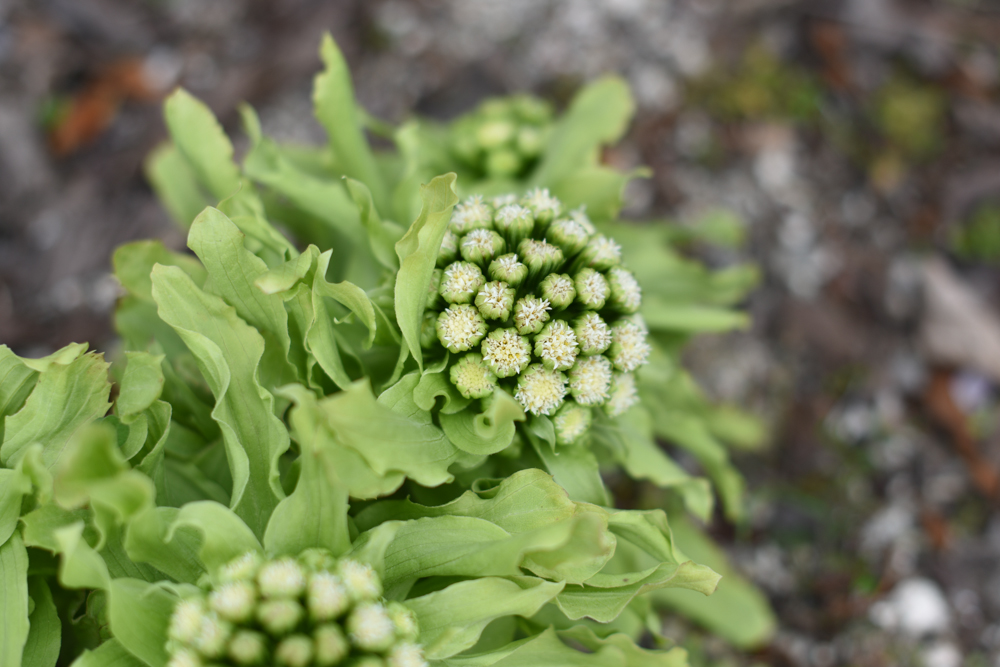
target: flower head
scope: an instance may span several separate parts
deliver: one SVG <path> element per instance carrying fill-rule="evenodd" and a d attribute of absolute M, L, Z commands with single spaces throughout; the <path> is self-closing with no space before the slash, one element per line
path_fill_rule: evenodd
<path fill-rule="evenodd" d="M 492 330 L 483 342 L 481 349 L 483 358 L 490 371 L 499 378 L 511 377 L 518 374 L 528 366 L 531 358 L 531 346 L 525 338 L 518 334 L 514 328 Z"/>
<path fill-rule="evenodd" d="M 514 324 L 518 333 L 527 336 L 538 333 L 549 319 L 549 312 L 552 308 L 547 299 L 539 299 L 530 294 L 519 299 L 514 306 Z"/>
<path fill-rule="evenodd" d="M 636 388 L 634 376 L 629 373 L 615 373 L 610 390 L 610 397 L 605 405 L 605 410 L 609 416 L 614 417 L 622 414 L 639 401 L 638 393 Z"/>
<path fill-rule="evenodd" d="M 580 354 L 586 356 L 603 353 L 607 350 L 612 341 L 611 329 L 600 315 L 591 311 L 583 314 L 573 321 L 573 325 L 580 347 Z"/>
<path fill-rule="evenodd" d="M 518 253 L 529 270 L 529 276 L 545 275 L 563 263 L 564 259 L 563 251 L 559 247 L 542 240 L 527 238 L 522 240 L 518 246 Z"/>
<path fill-rule="evenodd" d="M 584 434 L 589 430 L 592 423 L 592 410 L 573 401 L 568 399 L 556 413 L 553 419 L 553 423 L 556 435 L 556 441 L 558 445 L 572 445 L 578 443 Z"/>
<path fill-rule="evenodd" d="M 582 405 L 601 405 L 609 396 L 609 391 L 612 378 L 612 364 L 608 359 L 601 355 L 579 358 L 569 373 L 569 384 L 570 392 L 575 400 Z"/>
<path fill-rule="evenodd" d="M 475 264 L 469 262 L 459 261 L 449 265 L 444 269 L 439 290 L 442 297 L 450 304 L 468 304 L 485 282 L 481 269 Z"/>
<path fill-rule="evenodd" d="M 550 226 L 547 232 L 547 237 L 551 242 L 560 247 L 567 256 L 575 255 L 586 246 L 591 234 L 583 224 L 573 218 L 561 218 L 554 221 Z"/>
<path fill-rule="evenodd" d="M 259 557 L 235 559 L 202 580 L 202 591 L 177 603 L 171 615 L 167 645 L 168 667 L 203 667 L 226 664 L 247 667 L 269 664 L 284 667 L 334 667 L 349 658 L 360 665 L 370 658 L 383 665 L 382 660 L 397 657 L 401 666 L 424 665 L 422 648 L 414 642 L 418 635 L 416 616 L 403 602 L 386 603 L 382 598 L 381 579 L 370 565 L 349 559 L 337 559 L 322 549 L 309 549 L 296 558 L 263 559 Z M 265 596 L 257 596 L 256 582 Z M 248 576 L 255 569 L 256 577 Z"/>
<path fill-rule="evenodd" d="M 450 224 L 450 231 L 457 235 L 464 234 L 476 229 L 490 229 L 492 222 L 492 207 L 484 201 L 482 196 L 476 194 L 462 202 L 455 207 Z"/>
<path fill-rule="evenodd" d="M 561 320 L 555 320 L 546 325 L 535 340 L 534 354 L 542 360 L 542 364 L 548 369 L 563 371 L 569 369 L 573 366 L 579 352 L 575 331 L 567 323 Z"/>
<path fill-rule="evenodd" d="M 610 291 L 607 281 L 603 274 L 591 268 L 584 268 L 577 272 L 574 278 L 574 284 L 577 294 L 577 301 L 586 308 L 592 310 L 599 310 L 603 308 Z"/>
<path fill-rule="evenodd" d="M 497 210 L 492 222 L 496 228 L 512 246 L 516 246 L 519 241 L 531 234 L 535 227 L 535 219 L 529 210 L 517 204 L 508 204 Z"/>
<path fill-rule="evenodd" d="M 497 232 L 486 229 L 475 229 L 461 238 L 460 251 L 462 257 L 465 261 L 474 263 L 482 266 L 486 265 L 503 252 L 505 244 L 504 240 Z"/>
<path fill-rule="evenodd" d="M 531 211 L 537 221 L 545 226 L 558 216 L 562 211 L 562 205 L 559 200 L 551 196 L 547 188 L 535 188 L 527 193 L 523 199 L 522 204 Z"/>
<path fill-rule="evenodd" d="M 499 281 L 492 281 L 485 284 L 475 296 L 475 305 L 483 316 L 487 319 L 506 321 L 510 315 L 514 302 L 516 291 L 506 283 Z"/>
<path fill-rule="evenodd" d="M 470 350 L 481 341 L 488 331 L 488 327 L 479 310 L 470 305 L 465 304 L 451 306 L 438 316 L 436 323 L 436 330 L 438 339 L 445 348 L 452 352 L 458 352 Z"/>
<path fill-rule="evenodd" d="M 471 399 L 489 397 L 496 387 L 497 378 L 487 365 L 481 354 L 471 353 L 461 357 L 457 363 L 450 368 L 450 379 L 464 397 Z"/>
<path fill-rule="evenodd" d="M 633 274 L 622 267 L 616 266 L 609 270 L 607 276 L 610 289 L 610 295 L 609 304 L 618 311 L 628 314 L 635 313 L 639 308 L 641 301 L 641 289 Z"/>
<path fill-rule="evenodd" d="M 540 282 L 539 289 L 543 299 L 549 302 L 554 309 L 558 310 L 562 310 L 570 306 L 576 297 L 576 289 L 573 280 L 567 274 L 550 273 Z"/>
<path fill-rule="evenodd" d="M 621 247 L 612 240 L 602 234 L 597 234 L 590 239 L 580 254 L 580 259 L 585 265 L 598 270 L 607 270 L 621 262 Z"/>
<path fill-rule="evenodd" d="M 491 262 L 488 269 L 489 276 L 491 280 L 504 282 L 515 288 L 519 287 L 527 276 L 528 270 L 526 266 L 518 260 L 518 255 L 514 253 L 511 253 L 500 256 Z"/>
<path fill-rule="evenodd" d="M 412 643 L 404 643 L 396 646 L 390 653 L 388 657 L 388 667 L 427 667 L 428 664 L 424 658 L 422 650 L 420 646 Z"/>
<path fill-rule="evenodd" d="M 618 322 L 612 328 L 613 341 L 608 350 L 608 355 L 617 370 L 630 372 L 635 370 L 645 363 L 651 350 L 650 346 L 646 340 L 647 332 L 643 326 L 633 320 L 626 319 Z"/>
<path fill-rule="evenodd" d="M 549 415 L 561 406 L 566 394 L 566 376 L 561 372 L 547 369 L 542 364 L 532 364 L 527 371 L 519 376 L 516 397 L 528 412 L 535 415 Z"/>

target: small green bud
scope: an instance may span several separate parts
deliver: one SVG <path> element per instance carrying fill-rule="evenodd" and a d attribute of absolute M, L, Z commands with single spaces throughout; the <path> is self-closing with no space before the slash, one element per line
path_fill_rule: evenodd
<path fill-rule="evenodd" d="M 562 211 L 562 205 L 559 200 L 551 196 L 547 188 L 535 188 L 528 192 L 522 201 L 522 205 L 529 209 L 534 216 L 537 223 L 543 227 L 549 225 Z"/>
<path fill-rule="evenodd" d="M 198 597 L 183 600 L 177 604 L 173 611 L 168 629 L 168 638 L 183 644 L 191 644 L 197 636 L 201 628 L 203 618 L 206 612 L 204 601 Z"/>
<path fill-rule="evenodd" d="M 242 622 L 250 618 L 253 613 L 257 595 L 256 591 L 252 583 L 245 581 L 235 581 L 220 585 L 209 596 L 209 607 L 223 619 L 236 623 Z"/>
<path fill-rule="evenodd" d="M 553 423 L 555 431 L 557 444 L 565 446 L 576 444 L 590 428 L 592 423 L 592 409 L 584 407 L 573 401 L 566 401 L 553 418 Z"/>
<path fill-rule="evenodd" d="M 232 632 L 232 625 L 218 617 L 215 613 L 210 612 L 202 616 L 202 621 L 198 633 L 193 642 L 193 646 L 203 657 L 214 658 L 221 656 L 225 652 L 229 638 Z"/>
<path fill-rule="evenodd" d="M 631 373 L 645 363 L 651 350 L 650 346 L 646 339 L 648 333 L 644 326 L 632 319 L 621 319 L 612 326 L 613 341 L 608 350 L 608 356 L 617 370 Z"/>
<path fill-rule="evenodd" d="M 357 606 L 350 614 L 346 625 L 351 642 L 360 649 L 373 652 L 382 652 L 391 647 L 395 640 L 395 627 L 384 606 L 377 603 L 364 603 Z"/>
<path fill-rule="evenodd" d="M 260 568 L 257 577 L 258 585 L 263 596 L 268 597 L 286 597 L 291 598 L 299 596 L 305 589 L 306 583 L 306 578 L 304 570 L 294 559 L 286 557 L 267 563 Z"/>
<path fill-rule="evenodd" d="M 599 405 L 608 399 L 612 376 L 612 364 L 607 358 L 601 355 L 595 355 L 578 359 L 575 365 L 569 372 L 569 391 L 577 403 L 586 406 Z"/>
<path fill-rule="evenodd" d="M 529 277 L 547 274 L 559 267 L 564 261 L 563 251 L 557 246 L 534 239 L 523 239 L 518 246 L 518 253 L 529 270 Z"/>
<path fill-rule="evenodd" d="M 226 583 L 231 581 L 246 580 L 251 580 L 255 579 L 258 570 L 263 560 L 260 554 L 256 552 L 248 552 L 234 559 L 223 566 L 218 573 L 217 578 L 220 583 Z"/>
<path fill-rule="evenodd" d="M 482 124 L 477 131 L 476 136 L 478 142 L 481 147 L 488 150 L 501 146 L 511 141 L 514 137 L 516 131 L 515 127 L 511 122 L 504 120 L 494 120 Z"/>
<path fill-rule="evenodd" d="M 490 229 L 492 225 L 493 207 L 484 201 L 482 195 L 476 195 L 467 199 L 455 207 L 450 224 L 450 230 L 457 235 L 465 234 L 476 229 Z M 456 250 L 458 240 L 456 235 Z"/>
<path fill-rule="evenodd" d="M 505 205 L 497 210 L 494 219 L 495 228 L 506 238 L 512 248 L 517 247 L 518 243 L 530 235 L 534 230 L 535 222 L 531 211 L 515 203 Z"/>
<path fill-rule="evenodd" d="M 630 314 L 637 312 L 641 304 L 641 289 L 633 274 L 624 268 L 615 266 L 609 270 L 607 276 L 610 289 L 609 306 L 623 313 Z"/>
<path fill-rule="evenodd" d="M 612 240 L 602 234 L 597 234 L 590 239 L 578 258 L 586 266 L 599 270 L 606 270 L 621 263 L 621 247 Z"/>
<path fill-rule="evenodd" d="M 487 366 L 497 377 L 504 378 L 516 375 L 527 367 L 531 357 L 531 348 L 530 343 L 512 328 L 492 330 L 483 342 L 481 349 L 484 360 Z"/>
<path fill-rule="evenodd" d="M 574 285 L 576 290 L 578 303 L 591 310 L 599 310 L 603 308 L 610 290 L 607 280 L 602 274 L 591 268 L 583 268 L 574 275 Z"/>
<path fill-rule="evenodd" d="M 382 584 L 377 573 L 369 564 L 349 559 L 340 560 L 337 572 L 343 582 L 348 594 L 353 601 L 373 601 L 380 597 L 383 591 Z"/>
<path fill-rule="evenodd" d="M 443 267 L 454 261 L 458 256 L 458 247 L 459 237 L 453 230 L 447 229 L 442 239 L 436 262 L 436 267 Z"/>
<path fill-rule="evenodd" d="M 490 263 L 488 271 L 491 280 L 505 282 L 512 287 L 517 288 L 527 276 L 528 270 L 524 264 L 518 261 L 518 256 L 512 252 L 501 256 L 495 259 Z"/>
<path fill-rule="evenodd" d="M 460 246 L 461 257 L 466 261 L 485 266 L 504 251 L 504 239 L 495 231 L 483 229 L 478 229 L 470 232 L 461 239 Z"/>
<path fill-rule="evenodd" d="M 560 247 L 567 257 L 572 257 L 585 248 L 590 238 L 589 234 L 583 225 L 571 218 L 559 218 L 549 226 L 546 237 L 550 242 Z"/>
<path fill-rule="evenodd" d="M 279 635 L 289 632 L 299 624 L 304 614 L 302 607 L 299 603 L 289 599 L 277 599 L 264 602 L 257 606 L 257 618 L 260 624 L 271 634 Z"/>
<path fill-rule="evenodd" d="M 473 306 L 465 304 L 451 306 L 437 317 L 436 330 L 438 340 L 445 348 L 454 353 L 470 350 L 481 341 L 488 331 L 488 325 L 478 310 Z"/>
<path fill-rule="evenodd" d="M 624 413 L 639 401 L 639 399 L 634 377 L 631 373 L 615 373 L 610 388 L 610 396 L 604 407 L 607 414 L 611 417 L 615 417 Z"/>
<path fill-rule="evenodd" d="M 522 167 L 522 160 L 516 151 L 505 148 L 490 150 L 486 157 L 485 170 L 490 176 L 497 177 L 507 177 L 516 175 Z"/>
<path fill-rule="evenodd" d="M 573 325 L 580 348 L 580 354 L 586 356 L 605 353 L 612 341 L 611 329 L 600 315 L 590 310 L 574 320 Z"/>
<path fill-rule="evenodd" d="M 511 100 L 512 106 L 518 117 L 525 121 L 537 125 L 551 121 L 552 113 L 551 108 L 548 103 L 543 100 L 527 95 L 518 95 Z"/>
<path fill-rule="evenodd" d="M 405 642 L 394 647 L 388 656 L 388 667 L 427 667 L 428 664 L 424 658 L 422 649 L 419 645 L 409 642 Z"/>
<path fill-rule="evenodd" d="M 543 299 L 548 300 L 554 310 L 561 310 L 566 308 L 571 305 L 576 296 L 576 290 L 573 280 L 565 274 L 549 273 L 542 281 L 538 287 Z"/>
<path fill-rule="evenodd" d="M 203 662 L 196 652 L 186 649 L 181 649 L 172 655 L 166 667 L 203 667 Z"/>
<path fill-rule="evenodd" d="M 554 320 L 546 325 L 541 332 L 535 339 L 534 354 L 541 359 L 545 369 L 562 371 L 572 368 L 579 352 L 575 331 L 565 322 L 561 320 Z"/>
<path fill-rule="evenodd" d="M 516 291 L 503 282 L 499 281 L 492 281 L 485 284 L 477 294 L 475 298 L 475 304 L 479 311 L 486 319 L 507 320 L 513 307 Z"/>
<path fill-rule="evenodd" d="M 526 157 L 533 158 L 539 155 L 542 151 L 544 139 L 544 133 L 537 128 L 529 126 L 523 126 L 518 131 L 516 142 L 517 150 Z"/>
<path fill-rule="evenodd" d="M 550 317 L 548 312 L 551 308 L 548 300 L 536 298 L 532 295 L 527 295 L 516 302 L 514 309 L 514 321 L 517 332 L 523 335 L 532 335 L 540 332 Z"/>
<path fill-rule="evenodd" d="M 436 324 L 438 317 L 438 313 L 427 309 L 424 314 L 422 319 L 421 326 L 420 339 L 421 347 L 426 350 L 431 350 L 437 345 L 438 341 L 436 329 Z"/>
<path fill-rule="evenodd" d="M 336 624 L 325 624 L 316 628 L 313 634 L 316 652 L 315 661 L 321 667 L 331 667 L 340 663 L 348 654 L 350 650 L 350 646 L 341 628 Z"/>
<path fill-rule="evenodd" d="M 259 665 L 264 662 L 267 657 L 267 645 L 264 636 L 259 633 L 248 630 L 241 630 L 236 632 L 230 641 L 227 652 L 229 657 L 237 664 L 243 666 Z"/>
<path fill-rule="evenodd" d="M 388 606 L 388 613 L 396 628 L 396 634 L 397 638 L 410 642 L 415 641 L 419 634 L 416 616 L 409 608 L 398 602 L 390 602 Z"/>
<path fill-rule="evenodd" d="M 350 606 L 351 600 L 343 581 L 335 574 L 323 571 L 310 574 L 307 590 L 307 604 L 311 618 L 318 622 L 333 620 L 345 613 Z"/>
<path fill-rule="evenodd" d="M 542 364 L 533 364 L 519 376 L 515 397 L 527 411 L 534 415 L 548 415 L 557 410 L 563 403 L 566 393 L 566 377 L 563 373 L 553 370 L 546 369 Z"/>
<path fill-rule="evenodd" d="M 337 560 L 328 550 L 321 548 L 310 548 L 300 553 L 297 559 L 300 564 L 310 572 L 315 572 L 329 570 L 333 569 L 337 565 Z"/>
<path fill-rule="evenodd" d="M 453 304 L 468 304 L 486 281 L 479 266 L 475 264 L 460 261 L 448 265 L 444 270 L 439 291 L 446 301 Z"/>
<path fill-rule="evenodd" d="M 353 659 L 347 663 L 347 667 L 386 667 L 386 663 L 379 657 L 372 655 L 364 655 Z"/>
<path fill-rule="evenodd" d="M 293 635 L 284 639 L 280 642 L 275 650 L 275 659 L 278 664 L 290 667 L 307 667 L 312 661 L 314 653 L 314 648 L 313 643 L 310 637 L 303 635 Z"/>
<path fill-rule="evenodd" d="M 439 268 L 435 268 L 432 273 L 431 279 L 428 286 L 428 292 L 427 301 L 425 307 L 431 309 L 438 307 L 441 302 L 440 291 L 440 287 L 443 276 L 443 270 Z"/>
<path fill-rule="evenodd" d="M 458 389 L 462 396 L 469 399 L 484 398 L 492 394 L 496 387 L 497 377 L 489 368 L 484 361 L 482 355 L 475 353 L 470 353 L 461 357 L 456 364 L 452 366 L 449 372 L 451 381 Z"/>

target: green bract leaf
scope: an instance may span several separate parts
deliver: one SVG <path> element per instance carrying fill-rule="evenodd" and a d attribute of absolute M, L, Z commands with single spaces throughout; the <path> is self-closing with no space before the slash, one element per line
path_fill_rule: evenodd
<path fill-rule="evenodd" d="M 164 109 L 165 120 L 175 145 L 199 179 L 216 199 L 222 199 L 232 194 L 239 186 L 239 171 L 233 160 L 233 147 L 214 116 L 207 106 L 182 89 L 178 89 L 167 99 Z"/>
<path fill-rule="evenodd" d="M 355 98 L 349 71 L 343 55 L 330 35 L 326 34 L 323 39 L 320 52 L 325 71 L 317 76 L 314 83 L 313 98 L 316 117 L 327 132 L 331 148 L 345 175 L 365 183 L 370 189 L 378 206 L 386 211 L 388 192 L 362 130 L 361 117 Z"/>
<path fill-rule="evenodd" d="M 440 419 L 443 430 L 454 445 L 465 452 L 476 455 L 488 455 L 501 451 L 510 445 L 515 433 L 515 422 L 525 421 L 525 415 L 521 405 L 502 389 L 496 389 L 493 394 L 486 409 L 478 414 L 470 408 L 454 414 L 441 414 Z"/>
<path fill-rule="evenodd" d="M 232 506 L 251 526 L 256 534 L 262 535 L 272 511 L 284 494 L 280 486 L 277 460 L 288 447 L 288 435 L 282 423 L 273 414 L 273 396 L 258 383 L 258 367 L 266 345 L 260 334 L 238 317 L 234 309 L 219 298 L 201 291 L 181 269 L 158 266 L 153 270 L 153 294 L 160 317 L 174 328 L 197 359 L 200 369 L 217 400 L 212 415 L 221 428 L 233 479 Z"/>
<path fill-rule="evenodd" d="M 301 448 L 299 478 L 294 492 L 279 504 L 272 515 L 264 537 L 264 544 L 269 554 L 280 555 L 296 555 L 309 548 L 324 548 L 336 555 L 344 553 L 350 546 L 347 518 L 348 485 L 339 478 L 335 457 L 328 447 L 323 446 L 329 441 L 306 430 L 311 426 L 322 428 L 306 415 L 304 419 L 297 419 L 304 403 L 310 402 L 313 397 L 303 386 L 297 385 L 284 388 L 282 392 L 297 404 L 290 419 L 295 428 L 296 438 Z"/>
<path fill-rule="evenodd" d="M 35 606 L 29 617 L 30 630 L 25 644 L 21 663 L 23 667 L 55 667 L 59 655 L 61 642 L 62 628 L 56 607 L 53 601 L 51 591 L 43 578 L 38 576 L 28 578 L 28 593 Z"/>
<path fill-rule="evenodd" d="M 162 361 L 166 355 L 155 355 L 145 352 L 126 351 L 127 366 L 121 381 L 121 388 L 116 403 L 116 409 L 119 416 L 125 417 L 138 415 L 149 408 L 162 394 L 164 379 L 162 368 Z"/>
<path fill-rule="evenodd" d="M 0 460 L 8 467 L 14 465 L 33 443 L 40 443 L 42 447 L 41 457 L 45 465 L 51 468 L 59 459 L 66 444 L 78 429 L 106 413 L 110 405 L 108 401 L 111 386 L 107 376 L 108 364 L 104 362 L 102 355 L 86 354 L 65 365 L 53 364 L 39 378 L 36 386 L 19 412 L 6 418 L 3 443 L 0 447 Z M 60 406 L 59 410 L 53 410 L 53 406 Z"/>
<path fill-rule="evenodd" d="M 28 555 L 19 534 L 15 533 L 0 546 L 0 662 L 11 667 L 20 667 L 22 654 L 29 632 L 29 605 L 27 575 L 28 565 Z"/>
<path fill-rule="evenodd" d="M 519 577 L 505 578 L 487 577 L 458 583 L 431 594 L 408 600 L 406 604 L 417 616 L 426 657 L 433 660 L 452 656 L 473 646 L 488 623 L 500 617 L 511 615 L 530 617 L 562 590 L 565 584 L 547 582 L 535 577 Z"/>
<path fill-rule="evenodd" d="M 166 647 L 168 622 L 177 598 L 159 586 L 138 580 L 123 578 L 112 582 L 108 591 L 108 605 L 110 628 L 116 639 L 130 652 L 152 667 L 162 667 L 168 662 Z"/>
<path fill-rule="evenodd" d="M 144 165 L 145 174 L 157 195 L 176 222 L 184 228 L 189 227 L 194 218 L 208 202 L 199 188 L 196 175 L 176 146 L 170 143 L 164 143 L 157 147 L 146 159 Z"/>
<path fill-rule="evenodd" d="M 367 231 L 368 242 L 375 258 L 386 268 L 393 271 L 397 270 L 399 266 L 399 261 L 395 253 L 394 247 L 405 231 L 398 224 L 381 220 L 375 207 L 370 189 L 361 182 L 349 178 L 345 180 L 347 188 L 358 209 L 361 221 Z"/>
<path fill-rule="evenodd" d="M 254 533 L 237 515 L 223 505 L 210 501 L 201 501 L 186 505 L 178 512 L 165 536 L 167 542 L 172 541 L 177 531 L 183 528 L 189 528 L 201 534 L 201 543 L 198 554 L 201 562 L 209 571 L 215 570 L 234 558 L 249 551 L 262 552 L 263 550 Z"/>
<path fill-rule="evenodd" d="M 589 84 L 575 96 L 566 113 L 557 123 L 547 144 L 542 161 L 531 178 L 532 185 L 554 186 L 575 172 L 582 166 L 596 164 L 596 154 L 599 146 L 617 141 L 624 133 L 634 112 L 634 103 L 626 81 L 617 77 L 605 77 Z"/>
<path fill-rule="evenodd" d="M 415 358 L 422 370 L 422 352 L 420 342 L 420 332 L 423 314 L 427 302 L 428 286 L 437 260 L 437 256 L 454 207 L 458 200 L 455 190 L 456 174 L 435 177 L 428 185 L 421 186 L 422 207 L 420 215 L 394 247 L 401 265 L 395 283 L 396 318 L 411 355 Z"/>
<path fill-rule="evenodd" d="M 72 663 L 71 667 L 146 667 L 146 664 L 127 651 L 117 640 L 112 638 L 91 651 L 85 649 L 80 657 Z"/>

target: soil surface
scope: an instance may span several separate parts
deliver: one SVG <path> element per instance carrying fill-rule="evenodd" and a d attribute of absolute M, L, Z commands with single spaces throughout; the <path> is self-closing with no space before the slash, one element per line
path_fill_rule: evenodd
<path fill-rule="evenodd" d="M 740 569 L 768 593 L 782 624 L 772 643 L 754 652 L 737 651 L 674 618 L 664 624 L 703 665 L 888 666 L 946 667 L 1000 665 L 1000 441 L 997 386 L 1000 382 L 1000 29 L 1000 8 L 994 0 L 504 0 L 335 0 L 8 0 L 0 3 L 0 340 L 26 356 L 43 355 L 71 341 L 88 340 L 99 349 L 116 349 L 110 316 L 119 288 L 110 274 L 110 252 L 121 242 L 155 236 L 180 249 L 184 239 L 155 200 L 143 176 L 142 159 L 165 135 L 159 103 L 178 84 L 206 101 L 237 136 L 237 105 L 246 100 L 259 109 L 265 132 L 283 141 L 322 142 L 324 135 L 311 116 L 310 88 L 322 31 L 331 31 L 350 61 L 360 101 L 376 116 L 396 123 L 414 112 L 444 119 L 469 109 L 487 95 L 529 90 L 562 105 L 583 81 L 612 70 L 630 79 L 639 109 L 627 139 L 605 157 L 621 167 L 650 165 L 654 177 L 629 185 L 626 216 L 696 223 L 707 211 L 727 206 L 744 220 L 748 242 L 740 249 L 697 247 L 690 250 L 717 268 L 751 260 L 762 269 L 761 286 L 746 303 L 755 323 L 749 331 L 697 339 L 686 360 L 711 396 L 747 406 L 770 424 L 769 448 L 736 457 L 748 481 L 748 521 L 736 528 L 718 519 L 710 527 Z"/>

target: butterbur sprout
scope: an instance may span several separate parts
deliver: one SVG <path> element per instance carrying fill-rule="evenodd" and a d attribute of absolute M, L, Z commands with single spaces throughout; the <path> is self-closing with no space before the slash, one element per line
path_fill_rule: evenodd
<path fill-rule="evenodd" d="M 590 429 L 594 407 L 612 416 L 621 414 L 637 401 L 633 373 L 646 362 L 650 351 L 646 328 L 637 314 L 641 303 L 641 289 L 634 275 L 622 264 L 621 247 L 611 238 L 599 233 L 582 208 L 569 211 L 547 189 L 535 188 L 520 199 L 514 195 L 499 195 L 488 202 L 477 195 L 456 206 L 447 233 L 454 234 L 462 259 L 445 264 L 440 276 L 432 276 L 432 291 L 436 283 L 442 301 L 429 300 L 424 329 L 433 318 L 437 340 L 451 353 L 449 378 L 465 399 L 488 399 L 498 387 L 513 395 L 528 414 L 552 417 L 558 445 L 577 444 Z"/>
<path fill-rule="evenodd" d="M 240 667 L 270 664 L 286 667 L 331 667 L 373 660 L 372 664 L 426 667 L 422 647 L 415 642 L 419 634 L 415 615 L 402 603 L 383 600 L 381 580 L 370 565 L 349 559 L 337 559 L 322 550 L 309 550 L 297 558 L 263 560 L 256 556 L 258 567 L 246 567 L 246 561 L 234 560 L 203 580 L 201 592 L 177 602 L 171 615 L 166 648 L 170 658 L 167 667 L 201 667 L 230 664 Z"/>

